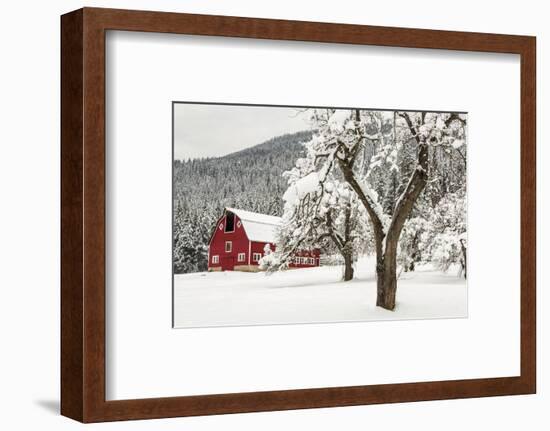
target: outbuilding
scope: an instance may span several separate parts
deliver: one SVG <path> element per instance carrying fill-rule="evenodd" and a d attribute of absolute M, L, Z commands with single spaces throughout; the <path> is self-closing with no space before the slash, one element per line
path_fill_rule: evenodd
<path fill-rule="evenodd" d="M 276 232 L 282 221 L 280 217 L 273 216 L 232 208 L 225 208 L 224 213 L 218 220 L 211 236 L 208 249 L 208 271 L 259 271 L 259 261 L 264 255 L 267 246 L 272 251 L 276 250 L 275 240 Z M 300 250 L 292 259 L 289 265 L 290 268 L 303 268 L 319 266 L 320 258 L 320 250 Z"/>

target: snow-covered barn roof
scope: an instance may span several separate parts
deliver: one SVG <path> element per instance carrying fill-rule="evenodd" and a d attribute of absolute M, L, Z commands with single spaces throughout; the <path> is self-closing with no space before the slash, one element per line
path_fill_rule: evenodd
<path fill-rule="evenodd" d="M 243 224 L 244 228 L 249 240 L 253 241 L 274 243 L 277 230 L 281 223 L 282 219 L 279 217 L 262 214 L 233 208 L 226 208 L 225 210 L 233 213 L 239 217 Z"/>

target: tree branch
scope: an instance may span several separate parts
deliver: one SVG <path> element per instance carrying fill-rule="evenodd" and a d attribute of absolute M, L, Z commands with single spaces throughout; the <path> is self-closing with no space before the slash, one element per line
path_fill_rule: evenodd
<path fill-rule="evenodd" d="M 414 204 L 424 188 L 427 185 L 429 152 L 425 137 L 421 135 L 416 135 L 415 139 L 417 140 L 419 146 L 417 158 L 417 165 L 411 176 L 406 188 L 398 200 L 396 204 L 392 220 L 388 229 L 388 234 L 386 238 L 386 253 L 392 253 L 397 247 L 398 240 L 404 224 L 411 212 Z M 412 134 L 415 134 L 416 130 L 407 112 L 398 114 L 404 118 Z"/>

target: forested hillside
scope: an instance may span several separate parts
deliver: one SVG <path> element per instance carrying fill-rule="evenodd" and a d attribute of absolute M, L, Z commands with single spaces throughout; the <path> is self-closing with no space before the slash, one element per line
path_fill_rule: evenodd
<path fill-rule="evenodd" d="M 221 157 L 174 161 L 174 273 L 185 273 L 207 270 L 207 246 L 212 228 L 225 207 L 233 207 L 271 215 L 282 215 L 282 196 L 288 187 L 287 180 L 282 176 L 283 172 L 293 167 L 295 162 L 303 153 L 303 143 L 310 140 L 312 135 L 311 130 L 297 133 L 282 135 L 250 148 Z"/>

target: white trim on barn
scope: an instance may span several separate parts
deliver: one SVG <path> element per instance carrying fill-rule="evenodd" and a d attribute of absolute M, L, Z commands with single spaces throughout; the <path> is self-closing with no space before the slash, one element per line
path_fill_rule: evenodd
<path fill-rule="evenodd" d="M 208 246 L 210 246 L 213 239 L 215 235 L 216 231 L 216 229 L 218 229 L 219 224 L 225 217 L 225 212 L 217 221 L 215 226 L 210 236 L 209 243 L 208 241 Z M 223 225 L 222 228 L 223 230 Z"/>

